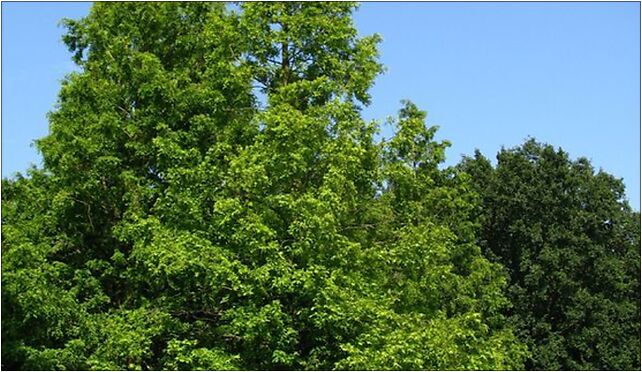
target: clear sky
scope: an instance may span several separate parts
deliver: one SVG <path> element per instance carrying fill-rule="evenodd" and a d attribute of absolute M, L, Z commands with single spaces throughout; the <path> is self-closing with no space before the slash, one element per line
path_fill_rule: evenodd
<path fill-rule="evenodd" d="M 387 67 L 387 73 L 378 78 L 372 92 L 372 105 L 363 112 L 367 118 L 382 119 L 398 111 L 400 99 L 410 99 L 429 112 L 429 124 L 439 125 L 438 139 L 449 139 L 454 144 L 447 153 L 447 164 L 454 164 L 477 148 L 493 160 L 499 148 L 518 146 L 529 136 L 562 148 L 575 157 L 586 156 L 595 166 L 624 179 L 629 200 L 635 209 L 640 210 L 640 3 L 556 3 L 364 3 L 354 15 L 360 34 L 380 33 L 384 40 L 380 46 L 381 60 Z M 30 143 L 47 133 L 46 113 L 54 107 L 60 79 L 75 68 L 60 38 L 64 30 L 56 25 L 62 17 L 77 18 L 87 13 L 90 3 L 14 3 L 2 2 L 2 177 L 26 170 L 30 163 L 40 164 L 40 158 Z M 390 137 L 389 131 L 384 130 L 383 136 Z"/>

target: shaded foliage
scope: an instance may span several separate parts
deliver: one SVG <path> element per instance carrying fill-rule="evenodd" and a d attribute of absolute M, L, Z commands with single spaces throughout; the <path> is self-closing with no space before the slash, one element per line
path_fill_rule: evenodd
<path fill-rule="evenodd" d="M 474 158 L 465 158 L 460 167 L 472 175 L 473 184 L 484 200 L 478 212 L 482 222 L 480 245 L 488 258 L 505 266 L 509 280 L 508 297 L 514 305 L 509 312 L 522 340 L 528 344 L 533 356 L 525 366 L 535 369 L 604 369 L 627 370 L 640 369 L 640 214 L 631 210 L 624 198 L 624 183 L 602 171 L 596 172 L 585 158 L 571 160 L 567 153 L 531 139 L 518 148 L 499 151 L 496 168 L 478 152 Z"/>

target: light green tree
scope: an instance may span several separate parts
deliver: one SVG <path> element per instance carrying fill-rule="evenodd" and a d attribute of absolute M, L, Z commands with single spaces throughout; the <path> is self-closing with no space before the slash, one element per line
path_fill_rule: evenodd
<path fill-rule="evenodd" d="M 379 125 L 363 121 L 360 110 L 369 103 L 368 89 L 382 69 L 377 60 L 377 36 L 359 38 L 351 20 L 354 3 L 244 3 L 236 13 L 217 3 L 95 3 L 88 18 L 67 22 L 69 31 L 65 39 L 82 71 L 71 75 L 62 86 L 58 107 L 50 116 L 50 134 L 39 142 L 45 169 L 32 171 L 30 177 L 3 181 L 3 365 L 7 368 L 72 369 L 520 369 L 526 350 L 506 325 L 501 310 L 507 306 L 500 266 L 488 262 L 474 243 L 473 213 L 477 200 L 464 173 L 439 169 L 447 144 L 432 140 L 436 129 L 425 126 L 425 113 L 406 101 L 395 121 L 397 134 L 387 142 L 375 140 Z"/>

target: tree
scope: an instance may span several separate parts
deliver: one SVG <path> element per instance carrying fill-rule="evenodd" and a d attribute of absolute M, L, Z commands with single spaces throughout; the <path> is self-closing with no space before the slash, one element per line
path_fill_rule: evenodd
<path fill-rule="evenodd" d="M 439 170 L 447 144 L 432 140 L 436 129 L 425 127 L 426 114 L 407 101 L 396 119 L 397 134 L 388 142 L 376 142 L 377 123 L 365 123 L 359 112 L 369 101 L 368 90 L 382 66 L 377 62 L 377 35 L 359 39 L 351 19 L 352 3 L 243 3 L 239 14 L 216 3 L 97 3 L 87 18 L 67 22 L 69 31 L 65 39 L 82 71 L 69 77 L 63 85 L 57 109 L 50 116 L 50 134 L 37 144 L 44 157 L 44 170 L 33 170 L 30 177 L 3 181 L 3 362 L 5 367 L 43 369 L 484 369 L 520 368 L 526 352 L 500 313 L 507 305 L 500 267 L 487 261 L 474 243 L 474 224 L 470 219 L 476 200 L 466 175 L 453 169 Z"/>
<path fill-rule="evenodd" d="M 230 17 L 222 4 L 154 4 L 126 3 L 116 5 L 96 4 L 88 17 L 79 21 L 65 21 L 69 31 L 64 39 L 83 72 L 70 75 L 62 85 L 57 110 L 50 115 L 50 134 L 36 143 L 44 158 L 44 167 L 30 178 L 6 182 L 3 188 L 3 343 L 3 364 L 12 368 L 50 369 L 54 368 L 81 369 L 163 368 L 166 345 L 182 333 L 180 318 L 165 307 L 155 307 L 136 286 L 144 279 L 131 263 L 134 245 L 124 237 L 130 222 L 142 219 L 154 213 L 165 216 L 158 199 L 168 196 L 167 184 L 177 156 L 186 156 L 178 166 L 209 154 L 214 158 L 246 144 L 252 129 L 247 125 L 253 103 L 250 76 L 235 64 L 237 57 L 229 47 L 235 38 Z M 214 348 L 174 343 L 173 354 L 178 359 L 189 353 L 211 354 L 200 357 L 203 364 L 192 367 L 215 369 L 233 366 L 231 358 L 216 358 L 221 352 Z"/>
<path fill-rule="evenodd" d="M 518 148 L 499 151 L 496 168 L 478 152 L 461 163 L 461 168 L 471 174 L 476 190 L 482 195 L 483 203 L 478 212 L 482 221 L 480 243 L 486 256 L 506 267 L 510 285 L 508 295 L 514 306 L 509 312 L 522 340 L 529 345 L 533 356 L 526 364 L 528 369 L 640 369 L 640 214 L 632 211 L 625 199 L 623 182 L 601 171 L 596 173 L 587 159 L 570 160 L 568 153 L 530 139 Z"/>

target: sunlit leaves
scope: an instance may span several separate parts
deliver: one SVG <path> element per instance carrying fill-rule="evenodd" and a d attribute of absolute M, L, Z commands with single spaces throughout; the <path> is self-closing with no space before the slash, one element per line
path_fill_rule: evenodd
<path fill-rule="evenodd" d="M 382 69 L 377 60 L 378 35 L 359 38 L 351 18 L 354 3 L 244 3 L 236 13 L 220 3 L 98 3 L 83 20 L 67 21 L 68 33 L 64 39 L 82 70 L 64 80 L 57 109 L 50 116 L 50 134 L 37 143 L 44 157 L 44 170 L 3 184 L 3 367 L 51 369 L 478 369 L 521 368 L 525 353 L 501 313 L 507 304 L 501 267 L 486 260 L 474 240 L 476 197 L 467 175 L 454 169 L 440 169 L 448 143 L 434 141 L 436 127 L 426 126 L 426 114 L 410 102 L 404 102 L 396 120 L 396 135 L 388 141 L 377 141 L 378 123 L 364 121 L 359 110 L 369 102 L 368 90 Z"/>

